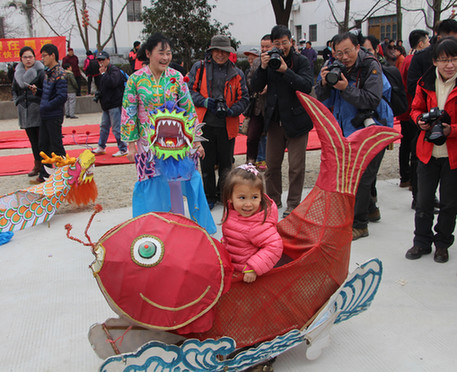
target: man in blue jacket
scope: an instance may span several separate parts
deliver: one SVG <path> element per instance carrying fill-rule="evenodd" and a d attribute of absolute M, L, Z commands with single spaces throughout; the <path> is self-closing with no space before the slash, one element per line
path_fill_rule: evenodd
<path fill-rule="evenodd" d="M 327 66 L 321 69 L 321 78 L 315 88 L 317 98 L 333 111 L 333 114 L 340 125 L 344 136 L 347 137 L 356 131 L 373 124 L 393 127 L 393 112 L 386 100 L 390 101 L 391 87 L 386 77 L 383 76 L 381 65 L 375 57 L 360 46 L 357 35 L 350 33 L 336 35 L 333 39 L 336 59 L 343 65 L 339 79 L 335 82 L 327 76 L 330 72 Z M 385 150 L 383 150 L 370 162 L 361 178 L 356 197 L 354 212 L 353 233 L 353 240 L 368 236 L 368 219 L 369 211 L 376 208 L 371 197 L 371 187 L 376 178 Z"/>
<path fill-rule="evenodd" d="M 65 70 L 58 64 L 59 56 L 58 48 L 52 44 L 45 44 L 41 49 L 41 54 L 46 73 L 43 84 L 43 91 L 40 106 L 41 123 L 40 127 L 39 144 L 39 149 L 49 156 L 54 152 L 56 155 L 65 156 L 66 154 L 62 140 L 62 125 L 64 118 L 64 108 L 67 97 L 67 82 L 65 78 Z M 48 175 L 43 166 L 36 180 L 29 181 L 32 183 L 40 183 L 45 181 Z"/>

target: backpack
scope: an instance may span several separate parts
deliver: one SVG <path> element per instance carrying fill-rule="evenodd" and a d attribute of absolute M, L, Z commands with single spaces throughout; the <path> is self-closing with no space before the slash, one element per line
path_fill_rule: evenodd
<path fill-rule="evenodd" d="M 94 58 L 95 59 L 90 59 L 89 65 L 87 67 L 86 71 L 85 71 L 87 75 L 95 75 L 99 74 L 99 66 L 100 68 L 98 61 Z"/>
<path fill-rule="evenodd" d="M 408 103 L 405 88 L 403 84 L 401 74 L 399 70 L 394 66 L 383 64 L 382 67 L 383 74 L 385 75 L 391 85 L 391 97 L 390 102 L 386 99 L 393 112 L 394 116 L 400 115 L 404 113 L 408 110 Z"/>
<path fill-rule="evenodd" d="M 404 113 L 408 110 L 408 103 L 405 90 L 402 79 L 400 71 L 394 66 L 389 65 L 386 63 L 381 65 L 382 72 L 389 82 L 391 86 L 391 97 L 389 101 L 385 96 L 381 97 L 386 101 L 392 110 L 395 117 Z M 368 68 L 369 60 L 375 60 L 379 62 L 375 56 L 369 54 L 364 58 L 363 62 L 367 62 L 362 65 L 362 68 Z"/>
<path fill-rule="evenodd" d="M 125 87 L 127 82 L 129 78 L 129 76 L 126 72 L 121 69 L 119 69 L 121 74 L 124 87 Z"/>

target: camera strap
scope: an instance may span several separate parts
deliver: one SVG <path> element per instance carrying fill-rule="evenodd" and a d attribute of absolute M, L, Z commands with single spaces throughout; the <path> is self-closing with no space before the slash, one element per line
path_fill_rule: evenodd
<path fill-rule="evenodd" d="M 199 75 L 197 83 L 196 91 L 200 93 L 202 80 L 204 71 L 205 69 L 205 64 L 203 60 L 201 60 L 201 63 L 199 71 Z"/>

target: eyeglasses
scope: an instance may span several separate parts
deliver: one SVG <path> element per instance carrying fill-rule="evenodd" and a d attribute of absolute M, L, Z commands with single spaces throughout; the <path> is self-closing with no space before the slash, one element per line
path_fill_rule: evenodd
<path fill-rule="evenodd" d="M 36 58 L 32 55 L 30 56 L 23 56 L 20 58 L 25 59 L 31 59 Z"/>
<path fill-rule="evenodd" d="M 281 47 L 279 46 L 287 47 L 290 43 L 290 41 L 289 40 L 285 40 L 281 42 L 277 41 L 272 43 L 276 47 Z"/>
<path fill-rule="evenodd" d="M 436 60 L 436 62 L 441 63 L 446 65 L 447 64 L 450 62 L 454 65 L 457 65 L 457 57 L 453 57 L 455 58 L 441 58 Z"/>
<path fill-rule="evenodd" d="M 347 49 L 343 51 L 339 51 L 335 53 L 335 57 L 339 58 L 343 57 L 343 55 L 349 56 L 356 48 L 356 47 L 351 48 L 353 49 Z"/>

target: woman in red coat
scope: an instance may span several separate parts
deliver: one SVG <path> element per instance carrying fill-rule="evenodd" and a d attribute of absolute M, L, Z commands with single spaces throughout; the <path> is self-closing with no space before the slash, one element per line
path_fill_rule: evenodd
<path fill-rule="evenodd" d="M 457 72 L 457 40 L 451 37 L 442 39 L 435 45 L 433 52 L 433 66 L 427 70 L 418 83 L 411 111 L 411 119 L 418 125 L 421 130 L 417 144 L 417 154 L 419 161 L 417 170 L 418 180 L 418 190 L 415 219 L 414 246 L 406 252 L 406 259 L 416 259 L 431 252 L 432 242 L 436 248 L 434 258 L 435 262 L 443 263 L 448 261 L 448 249 L 454 242 L 453 234 L 456 222 L 457 208 L 457 90 L 456 82 Z M 435 194 L 439 183 L 440 187 L 440 208 L 434 234 L 432 229 L 434 218 L 434 204 Z M 440 116 L 438 120 L 434 120 L 436 116 Z M 441 128 L 437 124 L 442 121 Z"/>

